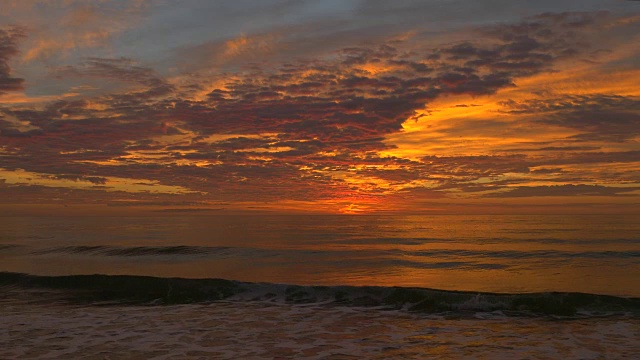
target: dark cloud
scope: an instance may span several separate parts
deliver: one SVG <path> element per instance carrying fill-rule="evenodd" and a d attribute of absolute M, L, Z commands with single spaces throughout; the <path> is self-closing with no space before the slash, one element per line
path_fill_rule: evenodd
<path fill-rule="evenodd" d="M 542 147 L 536 150 L 545 151 L 586 151 L 599 150 L 600 148 L 601 147 L 587 146 L 549 146 L 545 147 Z"/>
<path fill-rule="evenodd" d="M 56 70 L 56 76 L 60 78 L 67 77 L 92 77 L 137 84 L 141 85 L 147 88 L 143 93 L 137 93 L 138 96 L 156 96 L 167 95 L 173 91 L 173 86 L 168 83 L 160 77 L 155 71 L 150 68 L 138 65 L 134 60 L 122 57 L 118 58 L 107 58 L 89 57 L 79 66 L 69 66 L 62 68 Z"/>
<path fill-rule="evenodd" d="M 640 102 L 639 98 L 605 94 L 596 94 L 592 95 L 565 95 L 561 97 L 548 99 L 533 99 L 519 102 L 512 100 L 501 103 L 507 113 L 532 115 L 536 122 L 566 127 L 581 131 L 573 138 L 581 140 L 625 141 L 640 135 Z"/>
<path fill-rule="evenodd" d="M 170 201 L 165 200 L 163 201 L 149 201 L 141 200 L 133 201 L 126 199 L 119 200 L 115 199 L 105 204 L 110 207 L 127 207 L 144 206 L 167 207 L 182 207 L 197 206 L 202 207 L 208 204 L 201 201 L 182 201 L 178 200 Z M 216 203 L 215 206 L 229 205 L 229 203 Z"/>
<path fill-rule="evenodd" d="M 426 165 L 429 173 L 453 176 L 473 177 L 474 178 L 499 175 L 510 172 L 515 173 L 528 173 L 531 166 L 534 166 L 534 162 L 522 155 L 511 155 L 509 156 L 464 156 L 446 157 L 430 156 L 422 158 L 422 162 Z"/>
<path fill-rule="evenodd" d="M 166 209 L 162 209 L 156 210 L 157 212 L 172 213 L 204 213 L 220 211 L 224 210 L 226 208 L 168 208 Z"/>
<path fill-rule="evenodd" d="M 582 185 L 584 184 L 574 185 L 568 185 L 538 186 L 523 186 L 517 187 L 510 191 L 488 195 L 486 197 L 527 197 L 550 196 L 639 196 L 634 194 L 626 194 L 628 193 L 636 191 L 640 189 L 640 187 L 628 187 L 624 188 L 616 187 L 611 187 L 596 185 Z"/>
<path fill-rule="evenodd" d="M 631 151 L 596 152 L 584 152 L 566 155 L 566 156 L 558 158 L 557 163 L 563 162 L 567 164 L 605 163 L 611 163 L 640 162 L 640 150 L 633 150 Z"/>
<path fill-rule="evenodd" d="M 8 63 L 9 59 L 18 54 L 18 40 L 26 36 L 23 29 L 16 27 L 12 28 L 4 29 L 0 29 L 0 95 L 7 92 L 23 90 L 24 79 L 11 77 L 11 69 Z"/>
<path fill-rule="evenodd" d="M 640 110 L 640 102 L 637 98 L 606 94 L 592 94 L 588 95 L 563 95 L 562 97 L 546 99 L 534 99 L 518 102 L 511 100 L 499 103 L 506 107 L 506 112 L 511 113 L 524 114 L 554 112 L 557 111 L 573 111 L 577 109 L 581 109 L 587 111 L 596 111 L 618 109 Z"/>
<path fill-rule="evenodd" d="M 71 175 L 61 174 L 63 175 L 57 175 L 51 176 L 51 178 L 56 179 L 62 179 L 76 181 L 85 181 L 90 182 L 97 185 L 102 185 L 106 184 L 107 180 L 106 178 L 102 177 L 89 176 Z"/>
<path fill-rule="evenodd" d="M 579 28 L 595 23 L 607 17 L 607 13 L 585 13 L 576 12 L 556 14 L 547 13 L 531 17 L 521 23 L 513 24 L 501 24 L 478 29 L 488 37 L 474 42 L 466 41 L 447 47 L 437 49 L 434 58 L 459 62 L 462 69 L 477 69 L 489 71 L 495 81 L 507 83 L 513 77 L 532 75 L 551 68 L 555 61 L 577 55 L 589 49 L 589 43 L 586 35 L 581 33 Z M 493 42 L 487 40 L 493 38 Z"/>
<path fill-rule="evenodd" d="M 431 156 L 423 157 L 422 162 L 432 174 L 481 177 L 500 175 L 506 173 L 529 173 L 533 167 L 568 165 L 577 165 L 607 163 L 629 163 L 640 162 L 640 151 L 610 152 L 569 152 L 553 148 L 551 153 L 545 156 L 508 155 L 476 156 L 451 156 L 447 157 Z M 558 155 L 556 151 L 564 151 Z"/>
<path fill-rule="evenodd" d="M 588 151 L 599 150 L 602 148 L 598 146 L 545 146 L 550 144 L 550 142 L 534 142 L 528 144 L 532 147 L 511 148 L 500 151 L 505 152 L 516 152 L 520 153 L 545 151 L 543 152 L 558 152 L 581 151 Z"/>

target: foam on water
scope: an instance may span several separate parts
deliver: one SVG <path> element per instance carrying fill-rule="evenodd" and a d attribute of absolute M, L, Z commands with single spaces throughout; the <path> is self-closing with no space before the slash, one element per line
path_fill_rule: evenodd
<path fill-rule="evenodd" d="M 103 306 L 33 303 L 34 295 L 21 291 L 10 297 L 8 291 L 0 302 L 0 316 L 3 325 L 0 331 L 0 358 L 12 359 L 19 358 L 57 359 L 61 358 L 156 359 L 254 359 L 277 358 L 334 359 L 387 359 L 392 358 L 415 359 L 435 358 L 442 359 L 553 359 L 630 359 L 640 353 L 640 345 L 637 341 L 640 330 L 640 319 L 631 317 L 615 317 L 562 320 L 537 317 L 506 317 L 493 313 L 479 313 L 465 317 L 450 317 L 364 307 L 324 306 L 320 304 L 297 304 L 249 301 L 219 301 L 207 304 L 156 306 Z"/>

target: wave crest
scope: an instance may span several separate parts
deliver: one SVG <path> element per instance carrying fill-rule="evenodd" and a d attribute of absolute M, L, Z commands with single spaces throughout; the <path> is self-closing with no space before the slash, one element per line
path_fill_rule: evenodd
<path fill-rule="evenodd" d="M 66 301 L 99 304 L 129 304 L 152 305 L 196 303 L 218 301 L 262 301 L 278 303 L 313 304 L 328 306 L 366 306 L 426 313 L 447 313 L 460 314 L 472 312 L 500 312 L 506 316 L 531 316 L 548 315 L 571 316 L 597 316 L 617 314 L 640 316 L 640 298 L 626 298 L 596 294 L 555 292 L 522 294 L 508 294 L 448 291 L 423 288 L 356 286 L 308 286 L 243 282 L 220 279 L 191 279 L 138 276 L 86 275 L 56 276 L 38 276 L 18 273 L 0 272 L 0 286 L 8 288 L 57 290 L 57 295 L 63 294 Z"/>

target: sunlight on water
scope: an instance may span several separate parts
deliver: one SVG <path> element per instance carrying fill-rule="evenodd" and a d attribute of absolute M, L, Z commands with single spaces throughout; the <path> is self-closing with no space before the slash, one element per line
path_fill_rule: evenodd
<path fill-rule="evenodd" d="M 0 270 L 46 275 L 103 273 L 198 278 L 222 278 L 249 281 L 301 284 L 415 286 L 454 290 L 506 292 L 572 291 L 627 296 L 640 296 L 636 281 L 640 276 L 640 222 L 638 217 L 626 216 L 439 216 L 194 216 L 129 218 L 123 217 L 48 218 L 0 217 Z"/>

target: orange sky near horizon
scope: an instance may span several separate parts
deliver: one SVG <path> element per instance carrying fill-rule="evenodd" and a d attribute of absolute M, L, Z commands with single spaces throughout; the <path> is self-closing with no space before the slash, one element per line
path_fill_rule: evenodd
<path fill-rule="evenodd" d="M 321 213 L 325 214 L 639 213 L 640 203 L 640 2 L 587 1 L 577 10 L 570 1 L 496 2 L 482 9 L 455 1 L 390 4 L 366 1 L 290 3 L 274 0 L 259 2 L 223 2 L 162 3 L 154 1 L 57 2 L 9 1 L 0 11 L 0 215 Z"/>

